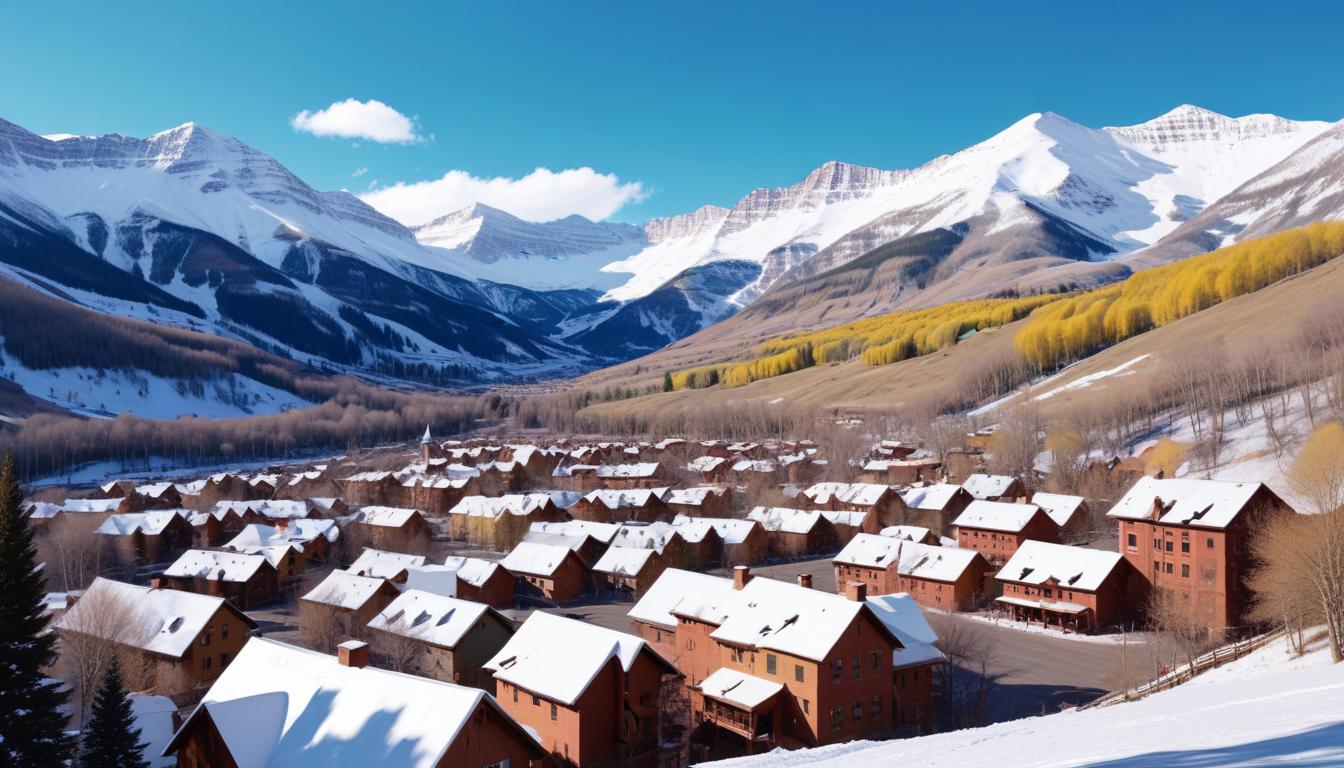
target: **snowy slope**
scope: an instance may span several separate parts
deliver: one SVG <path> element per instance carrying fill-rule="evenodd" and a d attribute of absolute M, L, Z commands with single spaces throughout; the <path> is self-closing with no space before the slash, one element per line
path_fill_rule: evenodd
<path fill-rule="evenodd" d="M 1330 665 L 1328 651 L 1318 649 L 1301 658 L 1289 656 L 1283 640 L 1182 686 L 1136 701 L 1082 712 L 1074 711 L 923 737 L 883 742 L 857 742 L 794 752 L 779 751 L 711 764 L 719 768 L 850 768 L 885 765 L 952 766 L 959 768 L 1068 768 L 1074 766 L 1101 768 L 1165 768 L 1169 766 L 1234 767 L 1287 765 L 1320 767 L 1344 765 L 1344 665 Z"/>

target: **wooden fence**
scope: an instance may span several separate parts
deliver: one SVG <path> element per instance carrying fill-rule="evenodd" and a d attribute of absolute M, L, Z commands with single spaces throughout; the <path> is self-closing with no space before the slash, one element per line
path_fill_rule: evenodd
<path fill-rule="evenodd" d="M 1285 636 L 1285 629 L 1281 627 L 1276 630 L 1218 648 L 1198 657 L 1192 662 L 1180 666 L 1134 688 L 1108 693 L 1093 701 L 1078 707 L 1079 710 L 1090 709 L 1143 698 L 1151 694 L 1172 688 L 1188 681 L 1199 674 L 1240 658 Z"/>

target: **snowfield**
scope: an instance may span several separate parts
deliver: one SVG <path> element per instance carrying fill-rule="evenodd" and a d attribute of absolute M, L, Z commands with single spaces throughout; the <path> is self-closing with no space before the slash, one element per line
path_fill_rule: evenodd
<path fill-rule="evenodd" d="M 1319 647 L 1301 658 L 1289 655 L 1285 641 L 1278 641 L 1245 658 L 1208 673 L 1187 684 L 1137 701 L 1082 712 L 1075 710 L 938 735 L 885 742 L 858 742 L 793 752 L 782 751 L 712 763 L 717 768 L 849 768 L 857 766 L 901 766 L 975 768 L 1067 768 L 1078 765 L 1093 768 L 1240 768 L 1287 765 L 1321 768 L 1344 765 L 1344 664 L 1331 665 L 1328 650 Z"/>

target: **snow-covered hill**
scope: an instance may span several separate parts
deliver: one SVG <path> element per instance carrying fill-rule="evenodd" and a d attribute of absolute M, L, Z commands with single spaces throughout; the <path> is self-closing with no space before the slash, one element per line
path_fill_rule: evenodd
<path fill-rule="evenodd" d="M 779 751 L 711 764 L 719 768 L 852 768 L 884 765 L 953 766 L 960 768 L 1069 768 L 1082 765 L 1097 768 L 1166 768 L 1173 766 L 1220 768 L 1279 765 L 1323 767 L 1344 764 L 1344 665 L 1330 663 L 1328 650 L 1317 649 L 1300 658 L 1288 654 L 1285 641 L 1278 641 L 1256 652 L 1170 690 L 1136 701 L 1091 710 L 1066 712 L 930 736 L 881 742 L 856 742 L 793 752 Z M 1050 663 L 1045 658 L 1030 663 Z"/>

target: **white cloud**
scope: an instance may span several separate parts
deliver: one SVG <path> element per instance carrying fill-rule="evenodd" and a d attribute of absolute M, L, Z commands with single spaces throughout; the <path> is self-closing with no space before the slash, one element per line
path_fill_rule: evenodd
<path fill-rule="evenodd" d="M 450 212 L 478 203 L 501 209 L 526 220 L 548 221 L 575 214 L 597 221 L 608 218 L 627 204 L 644 200 L 648 193 L 640 182 L 622 182 L 616 175 L 599 173 L 588 167 L 556 171 L 541 167 L 520 178 L 499 177 L 481 178 L 460 170 L 451 170 L 439 179 L 408 183 L 400 182 L 362 194 L 362 199 L 385 214 L 409 226 L 422 224 Z"/>
<path fill-rule="evenodd" d="M 368 173 L 369 169 L 366 167 L 362 167 L 355 170 L 352 174 L 352 178 L 358 178 Z"/>
<path fill-rule="evenodd" d="M 416 131 L 415 121 L 382 102 L 375 100 L 362 102 L 352 98 L 337 102 L 315 112 L 304 110 L 295 115 L 291 120 L 292 127 L 297 131 L 323 137 L 362 139 L 382 143 L 409 143 L 422 140 Z"/>

